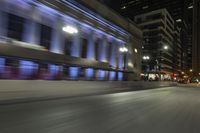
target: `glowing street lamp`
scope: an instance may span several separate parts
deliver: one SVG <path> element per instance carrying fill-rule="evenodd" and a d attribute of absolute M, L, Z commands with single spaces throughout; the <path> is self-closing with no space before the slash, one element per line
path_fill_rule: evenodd
<path fill-rule="evenodd" d="M 143 60 L 150 60 L 150 57 L 148 56 L 143 56 Z"/>
<path fill-rule="evenodd" d="M 68 33 L 71 34 L 77 34 L 78 33 L 78 29 L 76 27 L 70 26 L 69 25 L 62 28 L 63 31 Z"/>
<path fill-rule="evenodd" d="M 122 6 L 124 7 L 121 7 L 121 9 L 126 9 L 126 6 Z"/>
<path fill-rule="evenodd" d="M 192 68 L 191 70 L 190 68 L 190 72 L 193 72 Z"/>
<path fill-rule="evenodd" d="M 138 53 L 138 50 L 136 48 L 134 49 L 135 53 Z"/>
<path fill-rule="evenodd" d="M 177 19 L 176 22 L 182 22 L 182 19 Z"/>
<path fill-rule="evenodd" d="M 193 5 L 192 5 L 188 7 L 188 9 L 192 9 L 193 7 Z"/>
<path fill-rule="evenodd" d="M 143 56 L 143 60 L 146 60 L 147 59 L 146 56 Z"/>
<path fill-rule="evenodd" d="M 121 47 L 120 49 L 119 47 L 119 51 L 123 53 L 129 52 L 127 51 L 129 50 L 125 47 Z"/>
<path fill-rule="evenodd" d="M 168 46 L 166 44 L 164 47 L 164 50 L 168 50 Z"/>

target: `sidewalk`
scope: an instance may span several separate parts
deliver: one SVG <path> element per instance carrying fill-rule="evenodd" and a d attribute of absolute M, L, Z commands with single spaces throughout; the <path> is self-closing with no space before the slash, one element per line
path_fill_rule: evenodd
<path fill-rule="evenodd" d="M 199 84 L 197 83 L 191 83 L 187 84 L 179 84 L 179 86 L 188 87 L 200 88 L 200 82 Z"/>
<path fill-rule="evenodd" d="M 170 82 L 155 82 L 133 81 L 126 82 L 108 81 L 55 81 L 33 80 L 0 80 L 0 104 L 6 102 L 6 103 L 10 103 L 20 101 L 41 100 L 58 98 L 71 97 L 102 94 L 110 93 L 127 91 L 142 90 L 156 88 L 162 87 L 173 86 L 177 84 Z"/>

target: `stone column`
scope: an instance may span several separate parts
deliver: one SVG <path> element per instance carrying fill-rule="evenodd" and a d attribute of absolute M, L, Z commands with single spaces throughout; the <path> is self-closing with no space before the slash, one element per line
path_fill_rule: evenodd
<path fill-rule="evenodd" d="M 102 42 L 100 43 L 102 43 L 99 48 L 100 48 L 99 51 L 100 55 L 99 53 L 100 61 L 103 62 L 108 62 L 107 58 L 107 54 L 108 42 L 107 38 L 105 36 L 103 37 L 102 38 Z"/>
<path fill-rule="evenodd" d="M 82 35 L 81 30 L 79 30 L 77 34 L 72 35 L 73 37 L 73 41 L 71 49 L 71 56 L 76 57 L 80 57 L 81 55 L 81 33 Z M 77 79 L 79 76 L 80 68 L 76 67 L 69 67 L 69 72 L 71 80 L 72 79 Z M 80 29 L 79 27 L 78 29 Z"/>
<path fill-rule="evenodd" d="M 87 52 L 87 59 L 90 60 L 95 60 L 95 41 L 96 35 L 95 37 L 94 31 L 91 31 L 89 35 L 87 37 L 88 41 Z M 86 69 L 86 79 L 88 80 L 92 80 L 94 77 L 94 69 L 93 68 L 90 68 Z"/>
<path fill-rule="evenodd" d="M 64 27 L 64 23 L 61 16 L 56 16 L 55 19 L 55 23 L 54 21 L 53 28 L 52 39 L 51 43 L 50 50 L 52 53 L 63 54 L 64 54 L 64 47 L 65 43 L 64 32 L 62 30 L 63 25 Z M 49 71 L 51 75 L 52 78 L 60 78 L 60 77 L 62 74 L 62 70 L 63 70 L 62 66 L 58 65 L 51 64 L 47 67 L 49 67 Z"/>
<path fill-rule="evenodd" d="M 31 14 L 30 15 L 31 17 L 25 20 L 24 27 L 23 35 L 22 39 L 23 39 L 22 41 L 27 43 L 27 45 L 39 45 L 40 39 L 40 25 L 35 21 L 34 16 L 35 18 L 38 14 L 37 13 L 37 8 L 36 6 L 32 6 Z M 21 60 L 20 63 L 20 78 L 24 79 L 31 78 L 31 75 L 32 77 L 34 73 L 37 73 L 38 69 L 38 64 L 31 61 L 23 60 Z"/>
<path fill-rule="evenodd" d="M 87 54 L 87 59 L 91 60 L 95 60 L 95 42 L 96 36 L 94 32 L 95 31 L 91 31 L 89 35 L 87 37 L 88 41 Z"/>
<path fill-rule="evenodd" d="M 33 21 L 35 20 L 25 20 L 24 29 L 23 37 L 23 41 L 31 44 L 39 45 L 40 41 L 40 25 L 35 22 Z"/>
<path fill-rule="evenodd" d="M 33 44 L 39 45 L 40 41 L 40 26 L 37 22 L 37 20 L 39 17 L 37 6 L 33 5 L 32 6 L 29 12 L 27 13 L 30 13 L 30 17 L 25 20 L 23 35 L 23 41 L 28 43 Z"/>
<path fill-rule="evenodd" d="M 81 33 L 82 35 L 81 30 L 79 30 L 77 34 L 72 35 L 73 37 L 73 41 L 71 49 L 71 56 L 76 57 L 80 57 L 81 55 L 81 48 L 82 50 L 81 45 Z M 79 27 L 78 29 L 80 29 Z"/>
<path fill-rule="evenodd" d="M 118 68 L 121 70 L 123 70 L 124 64 L 123 66 L 124 62 L 124 56 L 123 58 L 124 54 L 125 53 L 120 52 L 119 49 L 121 46 L 122 48 L 122 45 L 118 45 L 118 54 L 119 52 L 118 57 Z M 119 81 L 123 80 L 123 72 L 118 72 L 118 80 L 121 80 Z"/>
<path fill-rule="evenodd" d="M 107 57 L 107 51 L 108 45 L 108 41 L 105 35 L 104 37 L 103 35 L 102 39 L 99 49 L 99 54 L 100 52 L 99 57 L 100 61 L 103 62 L 108 62 Z M 99 70 L 98 73 L 98 79 L 101 80 L 105 80 L 106 78 L 106 71 L 104 70 Z"/>
<path fill-rule="evenodd" d="M 60 54 L 64 54 L 64 40 L 65 42 L 64 34 L 62 30 L 62 28 L 64 25 L 63 21 L 61 16 L 57 16 L 56 18 L 55 16 L 56 21 L 54 23 L 53 29 L 52 40 L 51 44 L 50 49 L 51 52 Z"/>
<path fill-rule="evenodd" d="M 117 64 L 116 65 L 116 60 L 117 54 L 116 56 L 117 52 L 117 45 L 115 40 L 111 40 L 112 42 L 112 47 L 110 53 L 111 51 L 110 61 L 110 65 L 114 68 L 116 68 Z M 109 80 L 115 80 L 116 76 L 116 72 L 115 71 L 111 71 L 109 74 Z"/>

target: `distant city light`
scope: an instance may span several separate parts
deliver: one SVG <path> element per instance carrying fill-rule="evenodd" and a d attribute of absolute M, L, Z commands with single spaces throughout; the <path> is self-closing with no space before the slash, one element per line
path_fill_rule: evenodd
<path fill-rule="evenodd" d="M 134 49 L 135 53 L 138 53 L 138 50 L 136 48 Z"/>
<path fill-rule="evenodd" d="M 128 52 L 128 49 L 126 47 L 123 47 L 119 48 L 119 51 L 125 53 L 123 52 Z"/>
<path fill-rule="evenodd" d="M 182 22 L 182 19 L 177 19 L 176 22 Z"/>
<path fill-rule="evenodd" d="M 193 5 L 192 5 L 188 7 L 188 9 L 192 9 L 193 7 Z"/>
<path fill-rule="evenodd" d="M 121 9 L 126 9 L 126 6 L 122 6 L 124 7 L 121 7 Z"/>
<path fill-rule="evenodd" d="M 151 58 L 148 56 L 143 56 L 143 60 L 149 60 Z"/>
<path fill-rule="evenodd" d="M 62 28 L 62 30 L 70 34 L 74 34 L 78 33 L 78 29 L 74 27 L 70 26 L 66 26 Z"/>
<path fill-rule="evenodd" d="M 150 7 L 149 6 L 146 6 L 142 7 L 142 9 L 146 9 Z"/>
<path fill-rule="evenodd" d="M 167 50 L 168 50 L 168 46 L 164 46 L 164 49 Z"/>
<path fill-rule="evenodd" d="M 146 75 L 142 73 L 139 75 L 143 76 Z"/>
<path fill-rule="evenodd" d="M 129 67 L 133 67 L 133 65 L 130 61 L 128 64 Z"/>

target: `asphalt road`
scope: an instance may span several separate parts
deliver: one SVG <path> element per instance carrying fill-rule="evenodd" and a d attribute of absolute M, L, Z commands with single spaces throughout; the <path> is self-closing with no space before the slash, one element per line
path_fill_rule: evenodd
<path fill-rule="evenodd" d="M 52 100 L 6 105 L 0 105 L 0 133 L 200 133 L 200 88 L 173 87 L 169 88 L 163 88 L 151 90 L 130 92 L 113 94 L 66 99 Z"/>

